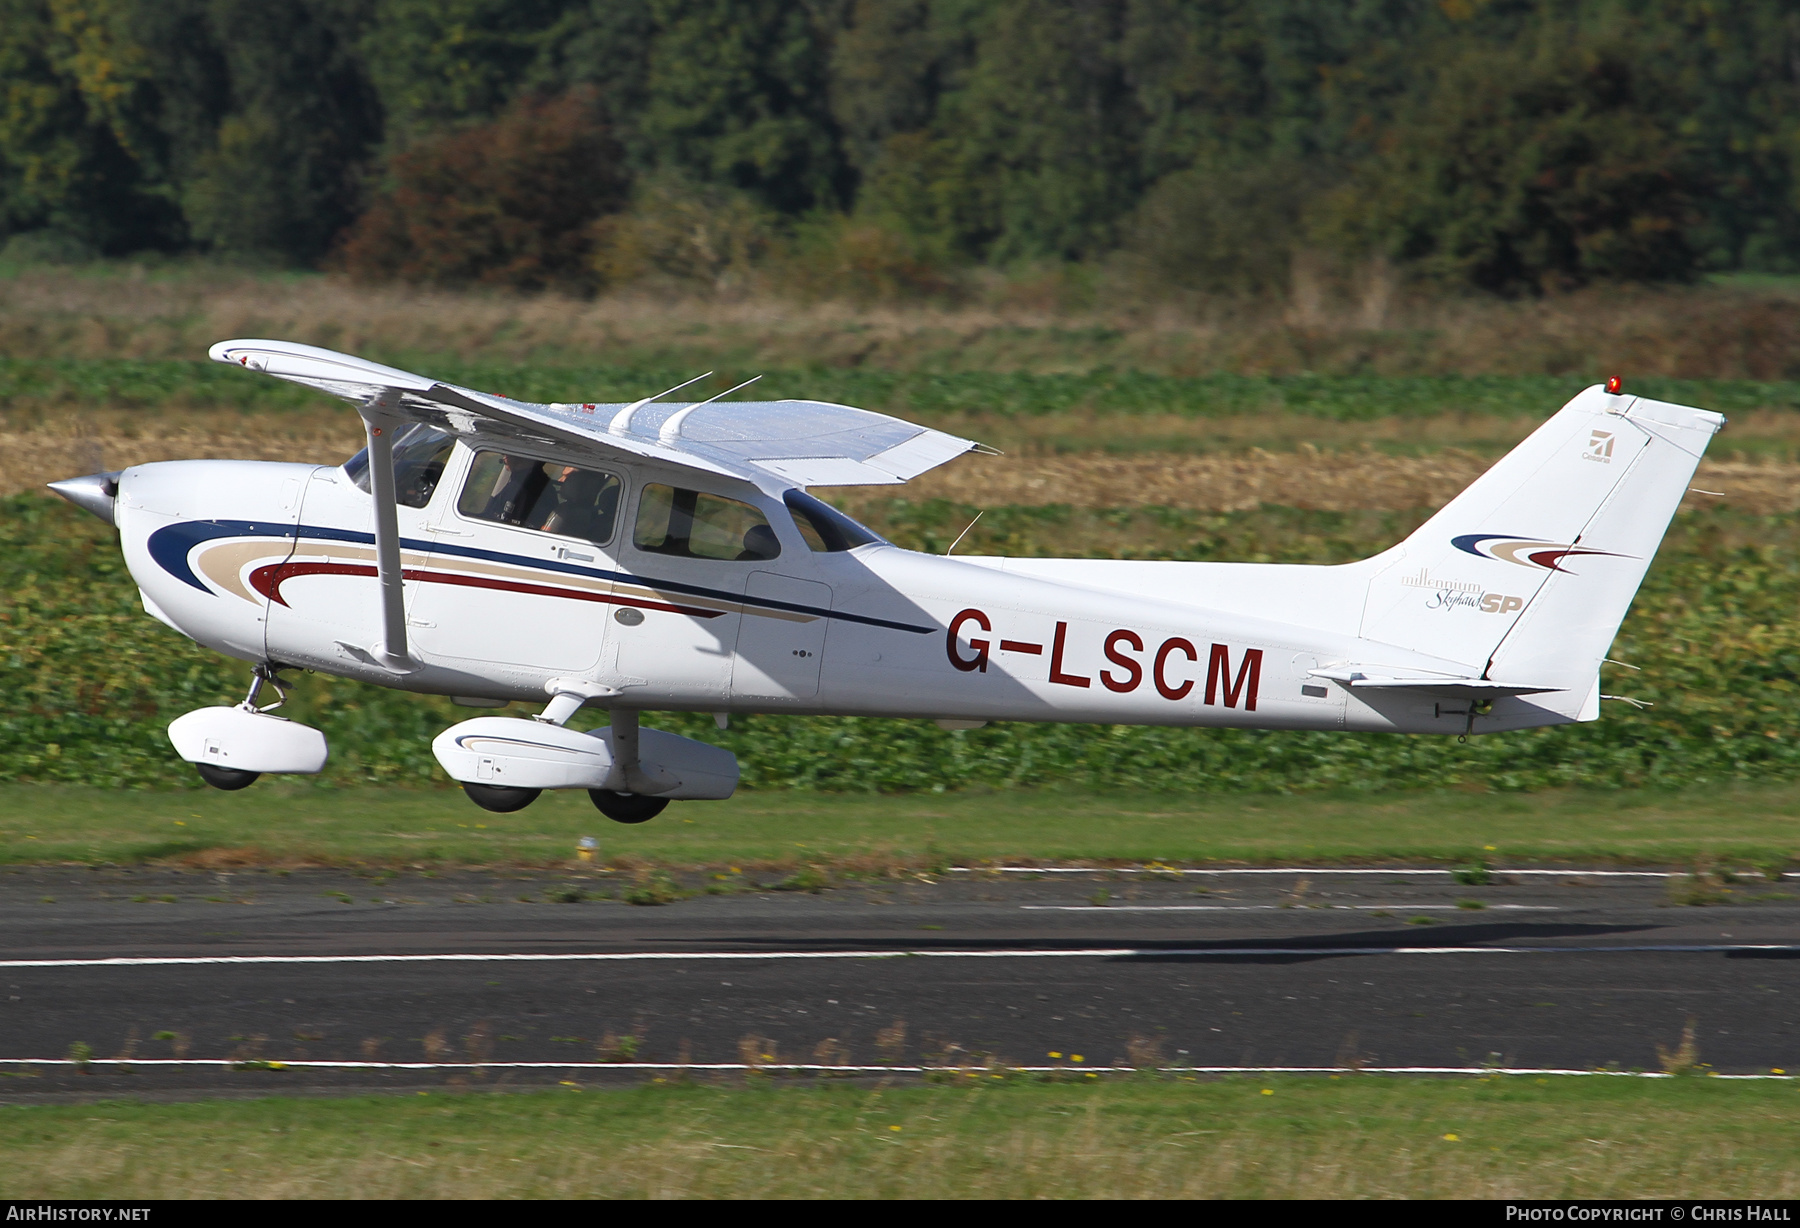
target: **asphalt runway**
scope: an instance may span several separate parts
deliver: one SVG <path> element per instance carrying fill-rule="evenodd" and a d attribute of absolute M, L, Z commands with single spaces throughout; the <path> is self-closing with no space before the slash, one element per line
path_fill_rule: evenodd
<path fill-rule="evenodd" d="M 1800 882 L 1739 881 L 1712 907 L 1677 904 L 1679 880 L 1617 874 L 1509 875 L 1480 887 L 1422 871 L 1195 875 L 949 874 L 804 892 L 757 889 L 756 875 L 689 877 L 685 887 L 718 891 L 655 907 L 607 899 L 633 887 L 629 874 L 424 874 L 15 868 L 0 873 L 0 1098 L 532 1084 L 652 1078 L 642 1066 L 593 1067 L 596 1062 L 735 1064 L 1097 1066 L 1659 1068 L 1659 1050 L 1676 1051 L 1691 1019 L 1697 1060 L 1722 1073 L 1800 1072 Z M 85 1068 L 55 1063 L 73 1049 L 96 1059 Z M 291 1065 L 318 1061 L 369 1064 L 345 1069 Z"/>

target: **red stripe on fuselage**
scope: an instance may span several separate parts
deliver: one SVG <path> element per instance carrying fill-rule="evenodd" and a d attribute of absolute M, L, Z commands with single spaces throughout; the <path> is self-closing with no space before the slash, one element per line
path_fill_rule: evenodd
<path fill-rule="evenodd" d="M 411 581 L 490 589 L 679 613 L 700 618 L 714 618 L 725 612 L 596 592 L 516 582 L 481 576 L 403 569 L 404 578 Z M 249 576 L 250 585 L 274 603 L 288 605 L 279 590 L 287 579 L 312 575 L 341 575 L 376 577 L 377 569 L 372 565 L 337 563 L 284 563 L 258 567 Z"/>
<path fill-rule="evenodd" d="M 1553 550 L 1539 551 L 1527 556 L 1533 563 L 1550 570 L 1572 574 L 1560 565 L 1563 560 L 1570 557 L 1601 555 L 1609 555 L 1609 552 L 1568 548 L 1558 548 Z"/>

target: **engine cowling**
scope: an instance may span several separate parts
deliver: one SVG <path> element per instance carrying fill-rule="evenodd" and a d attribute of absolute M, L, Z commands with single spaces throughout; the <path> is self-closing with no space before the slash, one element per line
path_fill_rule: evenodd
<path fill-rule="evenodd" d="M 526 789 L 617 789 L 611 727 L 582 732 L 546 722 L 504 717 L 477 717 L 446 729 L 433 740 L 432 751 L 448 775 L 458 781 Z M 672 787 L 657 790 L 655 796 L 672 800 L 719 800 L 730 797 L 740 780 L 737 759 L 729 751 L 664 731 L 646 728 L 639 731 L 639 767 L 647 776 L 675 782 Z"/>

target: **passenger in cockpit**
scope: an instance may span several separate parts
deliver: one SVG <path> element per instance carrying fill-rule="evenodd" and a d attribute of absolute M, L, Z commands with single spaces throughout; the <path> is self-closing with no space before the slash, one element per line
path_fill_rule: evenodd
<path fill-rule="evenodd" d="M 737 561 L 757 561 L 774 559 L 780 555 L 779 541 L 774 532 L 767 524 L 757 524 L 748 529 L 743 535 L 743 549 L 737 556 Z"/>

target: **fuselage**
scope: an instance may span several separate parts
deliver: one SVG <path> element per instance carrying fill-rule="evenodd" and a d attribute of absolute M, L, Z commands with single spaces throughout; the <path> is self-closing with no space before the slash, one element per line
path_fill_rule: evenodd
<path fill-rule="evenodd" d="M 618 692 L 614 703 L 639 709 L 919 717 L 960 722 L 1004 720 L 1462 733 L 1470 707 L 1415 694 L 1363 695 L 1311 672 L 1349 661 L 1420 675 L 1468 676 L 1474 666 L 1357 636 L 1370 562 L 1333 567 L 949 558 L 912 552 L 878 540 L 839 548 L 803 531 L 785 492 L 653 463 L 580 462 L 592 483 L 606 482 L 610 523 L 510 523 L 493 509 L 508 475 L 480 450 L 446 438 L 436 468 L 399 508 L 409 664 L 398 668 L 377 649 L 380 620 L 372 500 L 352 467 L 236 461 L 163 462 L 123 472 L 114 513 L 129 566 L 150 612 L 202 645 L 246 660 L 307 669 L 477 703 L 544 702 L 549 679 L 584 679 Z M 694 509 L 696 488 L 703 507 L 753 508 L 717 513 L 720 524 L 764 520 L 772 537 L 749 537 L 739 553 L 669 547 L 667 501 Z M 1482 730 L 1569 722 L 1589 697 L 1567 694 L 1500 699 Z M 569 459 L 547 451 L 522 458 L 551 470 Z"/>

